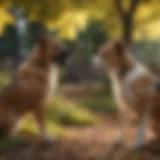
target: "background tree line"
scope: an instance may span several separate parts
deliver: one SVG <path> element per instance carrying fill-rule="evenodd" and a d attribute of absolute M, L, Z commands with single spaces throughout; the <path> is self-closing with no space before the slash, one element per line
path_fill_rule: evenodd
<path fill-rule="evenodd" d="M 149 22 L 153 21 L 156 19 L 160 18 L 160 4 L 159 0 L 112 0 L 114 1 L 106 0 L 78 0 L 80 1 L 74 0 L 37 0 L 34 1 L 30 0 L 26 1 L 20 0 L 8 0 L 13 6 L 20 7 L 24 8 L 27 17 L 32 20 L 37 20 L 45 24 L 49 22 L 56 23 L 60 19 L 62 15 L 66 14 L 67 12 L 83 10 L 88 12 L 92 17 L 97 18 L 97 17 L 101 19 L 105 22 L 106 26 L 103 27 L 110 31 L 111 36 L 119 36 L 125 40 L 128 45 L 133 41 L 134 37 L 134 33 L 137 27 L 143 28 Z M 3 3 L 3 1 L 0 2 Z"/>
<path fill-rule="evenodd" d="M 26 16 L 28 20 L 28 32 L 26 36 L 26 48 L 31 49 L 34 43 L 33 38 L 34 34 L 41 28 L 49 29 L 49 34 L 51 34 L 59 36 L 62 28 L 57 26 L 58 32 L 53 28 L 48 28 L 48 24 L 52 22 L 52 23 L 56 25 L 60 18 L 68 12 L 75 11 L 86 11 L 90 15 L 87 21 L 87 24 L 84 29 L 79 29 L 77 26 L 77 36 L 73 39 L 68 39 L 63 37 L 62 40 L 69 50 L 71 55 L 70 62 L 68 66 L 70 74 L 76 79 L 88 79 L 88 76 L 92 78 L 92 72 L 90 67 L 90 60 L 92 56 L 98 50 L 98 46 L 109 39 L 119 37 L 125 41 L 128 46 L 132 45 L 132 49 L 136 51 L 135 55 L 145 59 L 149 57 L 145 50 L 145 57 L 141 48 L 140 51 L 137 55 L 137 47 L 145 47 L 147 43 L 147 33 L 142 34 L 141 39 L 144 42 L 139 42 L 133 43 L 135 40 L 137 27 L 143 30 L 148 24 L 157 19 L 160 18 L 160 4 L 159 0 L 112 0 L 114 1 L 106 0 L 69 0 L 36 0 L 34 1 L 30 0 L 26 1 L 16 0 L 8 0 L 9 4 L 5 9 L 8 9 L 14 6 L 16 8 L 22 8 L 25 10 Z M 14 25 L 7 25 L 4 30 L 4 32 L 0 39 L 0 57 L 8 56 L 12 57 L 16 59 L 18 51 L 18 39 L 16 30 Z M 67 28 L 68 23 L 64 23 L 63 29 Z M 151 46 L 150 48 L 155 48 L 155 46 Z M 159 49 L 156 50 L 159 52 Z"/>

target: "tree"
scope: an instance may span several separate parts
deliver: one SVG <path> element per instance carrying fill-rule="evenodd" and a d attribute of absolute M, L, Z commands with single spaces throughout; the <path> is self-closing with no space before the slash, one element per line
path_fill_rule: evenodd
<path fill-rule="evenodd" d="M 5 57 L 8 56 L 12 57 L 16 59 L 18 55 L 17 54 L 18 50 L 17 52 L 18 48 L 18 38 L 16 30 L 16 27 L 13 25 L 8 24 L 5 28 L 4 31 L 4 36 L 3 34 L 4 40 L 2 47 L 3 46 L 2 50 L 3 48 L 3 54 L 5 55 L 0 55 Z"/>
<path fill-rule="evenodd" d="M 114 0 L 114 2 L 117 12 L 119 16 L 122 27 L 122 37 L 124 41 L 125 41 L 127 45 L 130 45 L 132 41 L 133 31 L 134 17 L 137 9 L 141 1 L 142 0 L 130 0 L 130 5 L 128 10 L 125 10 L 124 8 L 121 0 Z"/>
<path fill-rule="evenodd" d="M 35 38 L 35 37 L 38 33 L 42 33 L 47 32 L 47 30 L 44 24 L 41 23 L 37 21 L 33 21 L 29 23 L 28 24 L 28 28 L 29 34 L 28 32 L 29 36 L 30 44 L 29 43 L 29 48 L 32 48 L 32 44 L 33 45 L 36 43 Z"/>
<path fill-rule="evenodd" d="M 61 15 L 65 12 L 70 10 L 81 9 L 85 7 L 85 10 L 92 0 L 79 0 L 81 1 L 73 0 L 36 0 L 26 0 L 28 1 L 20 0 L 9 0 L 14 6 L 20 8 L 18 7 L 24 8 L 25 11 L 28 17 L 32 19 L 42 21 L 40 22 L 45 23 L 50 20 L 55 20 L 59 19 Z M 5 3 L 5 0 L 1 0 L 4 1 Z"/>
<path fill-rule="evenodd" d="M 92 78 L 93 78 L 92 70 L 91 66 L 90 61 L 94 53 L 96 53 L 100 45 L 105 42 L 108 38 L 107 33 L 105 33 L 103 26 L 104 26 L 104 22 L 101 20 L 94 20 L 92 19 L 88 21 L 88 24 L 86 28 L 78 33 L 76 41 L 75 40 L 76 44 L 72 42 L 71 44 L 70 42 L 70 46 L 74 47 L 74 51 L 72 50 L 73 53 L 70 62 L 69 67 L 70 77 L 75 77 L 73 78 L 81 81 L 85 80 L 89 80 Z"/>
<path fill-rule="evenodd" d="M 107 34 L 105 29 L 104 31 L 104 22 L 101 20 L 94 20 L 92 19 L 88 21 L 88 24 L 86 28 L 85 29 L 85 30 L 80 31 L 78 35 L 78 40 L 87 44 L 87 42 L 89 42 L 91 46 L 90 45 L 91 49 L 90 47 L 91 50 L 88 52 L 93 53 L 96 51 L 97 51 L 98 47 L 108 39 L 108 35 Z"/>
<path fill-rule="evenodd" d="M 107 26 L 107 30 L 110 30 L 109 34 L 110 32 L 111 37 L 115 36 L 119 36 L 120 30 L 121 28 L 122 33 L 122 37 L 129 45 L 133 41 L 133 37 L 135 29 L 136 29 L 136 31 L 139 26 L 143 26 L 151 20 L 156 17 L 157 17 L 158 20 L 160 14 L 159 13 L 160 9 L 159 8 L 159 0 L 104 0 L 78 0 L 80 1 L 74 0 L 33 0 L 26 0 L 28 1 L 20 0 L 8 0 L 10 1 L 17 6 L 20 6 L 25 9 L 26 12 L 29 19 L 36 20 L 43 22 L 42 23 L 48 24 L 46 22 L 54 21 L 54 24 L 56 24 L 56 21 L 60 19 L 63 14 L 64 16 L 66 12 L 74 11 L 77 10 L 81 10 L 86 11 L 95 18 L 96 13 L 99 17 L 100 17 L 106 22 Z M 140 18 L 138 18 L 142 16 L 138 16 L 144 11 L 142 10 L 141 12 L 141 8 L 146 5 L 149 9 L 150 14 L 146 17 Z M 140 12 L 136 12 L 138 8 L 140 8 Z M 66 29 L 66 25 L 62 27 Z M 133 28 L 135 24 L 137 28 Z M 119 16 L 119 23 L 117 20 Z M 127 8 L 126 7 L 126 3 L 127 5 L 128 3 Z M 141 7 L 138 6 L 143 6 Z"/>

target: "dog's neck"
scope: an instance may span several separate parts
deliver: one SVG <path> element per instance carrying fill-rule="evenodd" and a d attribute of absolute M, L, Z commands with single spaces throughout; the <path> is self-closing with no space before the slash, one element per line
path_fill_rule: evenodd
<path fill-rule="evenodd" d="M 123 77 L 125 77 L 128 72 L 134 67 L 136 63 L 135 59 L 131 58 L 133 57 L 127 56 L 129 57 L 126 57 L 120 65 L 111 69 L 111 71 L 109 68 L 109 75 L 111 75 L 115 74 L 115 76 L 119 79 L 123 79 Z"/>
<path fill-rule="evenodd" d="M 42 54 L 38 47 L 35 47 L 34 52 L 33 50 L 33 55 L 31 55 L 31 58 L 30 56 L 29 61 L 38 67 L 42 69 L 49 69 L 50 64 L 48 56 L 46 54 Z"/>
<path fill-rule="evenodd" d="M 135 65 L 135 61 L 134 60 L 129 58 L 130 59 L 125 60 L 127 61 L 123 63 L 117 70 L 117 75 L 119 79 L 122 79 L 124 76 L 125 78 L 125 76 Z"/>

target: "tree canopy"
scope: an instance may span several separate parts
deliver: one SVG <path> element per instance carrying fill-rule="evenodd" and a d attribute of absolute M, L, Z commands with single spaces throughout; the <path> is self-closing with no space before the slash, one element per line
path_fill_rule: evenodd
<path fill-rule="evenodd" d="M 70 12 L 74 16 L 74 11 L 77 12 L 82 11 L 86 11 L 86 16 L 97 18 L 101 18 L 105 22 L 107 30 L 109 31 L 111 37 L 118 36 L 122 33 L 123 29 L 123 24 L 125 24 L 123 17 L 127 17 L 127 15 L 132 15 L 133 23 L 134 34 L 133 38 L 138 37 L 137 34 L 141 30 L 145 30 L 148 24 L 153 22 L 157 20 L 160 16 L 160 1 L 158 0 L 102 0 L 60 0 L 26 0 L 28 1 L 20 0 L 7 0 L 11 4 L 15 6 L 24 8 L 29 19 L 34 20 L 38 20 L 44 23 L 49 24 L 53 24 L 53 26 L 57 25 L 62 18 Z M 66 19 L 65 24 L 59 25 L 65 34 L 65 30 L 71 30 L 67 29 L 71 26 L 71 21 L 73 26 L 72 29 L 74 33 L 74 28 L 76 28 L 74 20 L 77 17 L 71 16 L 69 24 Z M 134 13 L 134 15 L 130 13 Z"/>

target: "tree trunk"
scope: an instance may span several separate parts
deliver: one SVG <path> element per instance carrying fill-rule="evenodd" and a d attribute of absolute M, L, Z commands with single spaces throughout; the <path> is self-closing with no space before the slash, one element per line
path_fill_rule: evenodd
<path fill-rule="evenodd" d="M 132 42 L 133 38 L 132 35 L 133 37 L 133 28 L 134 30 L 133 26 L 134 16 L 136 12 L 136 10 L 139 5 L 141 1 L 142 0 L 130 0 L 131 4 L 127 12 L 126 10 L 125 10 L 123 6 L 123 4 L 121 0 L 114 0 L 114 3 L 117 11 L 119 15 L 122 27 L 122 39 L 125 41 L 126 45 L 130 46 Z"/>
<path fill-rule="evenodd" d="M 132 42 L 133 38 L 132 35 L 133 37 L 133 16 L 128 14 L 127 14 L 123 17 L 122 24 L 122 38 L 128 47 L 129 46 L 130 46 Z"/>

